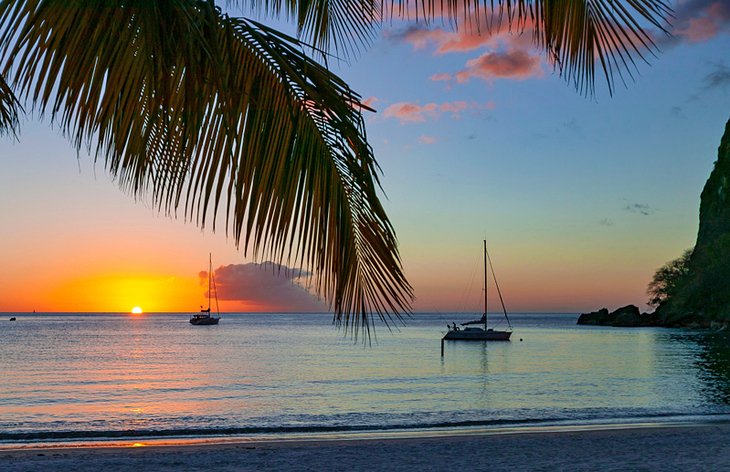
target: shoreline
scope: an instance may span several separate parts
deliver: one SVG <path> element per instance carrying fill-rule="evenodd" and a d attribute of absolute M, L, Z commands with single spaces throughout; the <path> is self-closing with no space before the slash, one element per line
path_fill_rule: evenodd
<path fill-rule="evenodd" d="M 133 448 L 128 444 L 75 447 L 48 447 L 0 450 L 0 470 L 12 472 L 42 470 L 71 471 L 114 470 L 136 472 L 140 470 L 196 470 L 213 467 L 219 470 L 342 470 L 444 470 L 450 468 L 504 470 L 629 470 L 633 469 L 654 470 L 707 470 L 730 469 L 730 421 L 710 421 L 705 422 L 621 424 L 507 429 L 487 431 L 432 432 L 428 435 L 396 435 L 372 437 L 344 435 L 337 437 L 266 438 L 251 440 L 236 438 L 221 442 L 194 442 L 141 445 Z"/>
<path fill-rule="evenodd" d="M 575 422 L 522 423 L 510 425 L 490 426 L 485 425 L 414 428 L 371 429 L 245 434 L 146 436 L 126 436 L 102 438 L 74 439 L 52 439 L 32 441 L 16 441 L 0 442 L 0 452 L 33 450 L 104 449 L 124 449 L 134 447 L 212 446 L 216 445 L 294 443 L 348 441 L 396 440 L 482 436 L 604 431 L 613 430 L 677 428 L 716 425 L 730 425 L 730 415 L 726 414 L 666 417 L 650 417 L 638 419 L 634 421 L 616 421 L 606 420 Z"/>

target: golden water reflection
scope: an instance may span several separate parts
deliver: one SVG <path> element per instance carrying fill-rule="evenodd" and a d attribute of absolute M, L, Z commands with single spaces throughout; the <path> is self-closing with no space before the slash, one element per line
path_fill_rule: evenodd
<path fill-rule="evenodd" d="M 432 425 L 473 421 L 582 420 L 600 417 L 616 418 L 673 414 L 699 414 L 721 411 L 730 402 L 730 354 L 727 337 L 714 337 L 672 330 L 575 327 L 573 318 L 556 327 L 549 319 L 516 318 L 518 341 L 503 343 L 446 343 L 443 359 L 439 349 L 440 329 L 451 319 L 419 318 L 396 334 L 380 333 L 376 345 L 365 347 L 329 328 L 329 316 L 295 315 L 227 315 L 217 327 L 191 327 L 184 315 L 146 315 L 142 318 L 77 316 L 40 317 L 13 332 L 0 332 L 1 377 L 5 383 L 0 388 L 0 431 L 169 431 L 291 427 L 325 426 Z"/>

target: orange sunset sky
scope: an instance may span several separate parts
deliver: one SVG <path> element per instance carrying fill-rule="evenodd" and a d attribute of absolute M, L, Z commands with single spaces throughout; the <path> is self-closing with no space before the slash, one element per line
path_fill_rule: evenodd
<path fill-rule="evenodd" d="M 405 271 L 415 291 L 414 312 L 477 311 L 480 303 L 481 241 L 487 239 L 507 308 L 517 312 L 577 312 L 632 303 L 646 309 L 645 289 L 655 269 L 693 245 L 697 230 L 699 195 L 716 159 L 717 147 L 730 111 L 730 9 L 725 2 L 691 0 L 676 3 L 672 39 L 657 35 L 660 52 L 610 97 L 600 81 L 595 98 L 585 98 L 558 77 L 526 40 L 503 32 L 488 39 L 402 24 L 389 25 L 375 44 L 350 64 L 333 64 L 334 69 L 379 112 L 367 116 L 367 133 L 383 172 L 384 204 L 397 233 Z M 147 312 L 191 312 L 206 304 L 208 253 L 212 253 L 222 311 L 327 311 L 327 304 L 306 293 L 293 277 L 277 274 L 270 265 L 261 268 L 243 254 L 224 233 L 159 214 L 147 200 L 138 201 L 118 189 L 99 162 L 75 149 L 46 119 L 28 115 L 23 121 L 18 139 L 0 135 L 0 311 L 77 311 L 128 312 L 137 305 Z"/>

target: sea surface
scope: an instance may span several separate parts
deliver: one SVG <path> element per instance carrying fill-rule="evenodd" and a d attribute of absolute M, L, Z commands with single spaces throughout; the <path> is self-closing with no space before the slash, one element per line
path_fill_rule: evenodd
<path fill-rule="evenodd" d="M 17 321 L 9 322 L 9 314 L 0 317 L 0 445 L 103 441 L 123 439 L 245 437 L 384 431 L 406 431 L 690 421 L 728 418 L 730 406 L 730 333 L 651 328 L 619 328 L 576 326 L 576 314 L 513 314 L 514 333 L 511 342 L 446 342 L 442 358 L 439 343 L 448 323 L 465 321 L 474 316 L 451 314 L 417 314 L 396 330 L 377 325 L 372 344 L 362 344 L 332 325 L 331 315 L 293 314 L 225 314 L 218 326 L 191 326 L 186 314 L 15 314 Z"/>

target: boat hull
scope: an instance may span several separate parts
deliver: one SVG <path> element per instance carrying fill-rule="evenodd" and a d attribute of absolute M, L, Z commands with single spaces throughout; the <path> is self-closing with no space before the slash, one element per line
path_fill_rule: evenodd
<path fill-rule="evenodd" d="M 195 325 L 217 325 L 220 319 L 221 318 L 207 317 L 194 317 L 190 319 L 190 324 Z"/>
<path fill-rule="evenodd" d="M 472 328 L 468 328 L 463 330 L 451 330 L 447 332 L 443 339 L 448 340 L 477 341 L 509 341 L 512 333 L 511 331 L 498 331 L 490 329 L 486 330 Z"/>

